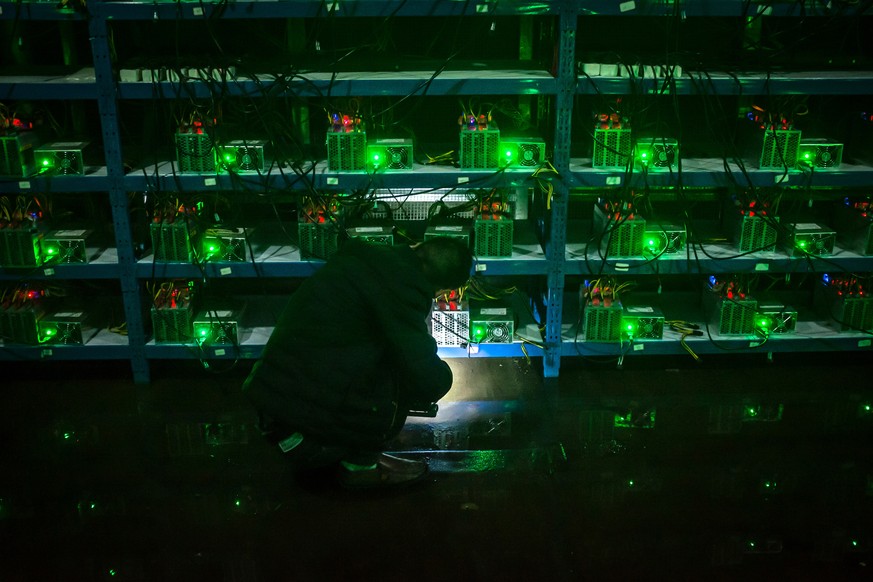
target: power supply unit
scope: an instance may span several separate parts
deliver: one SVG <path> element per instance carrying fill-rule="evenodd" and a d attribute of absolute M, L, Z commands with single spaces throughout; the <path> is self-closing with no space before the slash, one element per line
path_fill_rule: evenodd
<path fill-rule="evenodd" d="M 214 139 L 210 133 L 206 132 L 201 133 L 191 132 L 180 132 L 175 134 L 176 157 L 178 165 L 178 171 L 182 173 L 200 173 L 216 171 L 216 156 Z"/>
<path fill-rule="evenodd" d="M 709 314 L 711 324 L 720 335 L 749 335 L 755 333 L 755 320 L 758 304 L 757 300 L 746 295 L 731 297 L 723 296 L 707 287 L 704 291 L 704 308 Z"/>
<path fill-rule="evenodd" d="M 599 204 L 594 204 L 594 223 L 595 235 L 600 237 L 599 248 L 604 255 L 611 258 L 626 257 L 639 257 L 643 255 L 644 241 L 646 233 L 646 220 L 637 214 L 628 215 L 615 219 Z"/>
<path fill-rule="evenodd" d="M 458 304 L 456 309 L 442 309 L 435 303 L 431 313 L 430 322 L 431 334 L 439 347 L 464 347 L 470 342 L 470 311 L 467 305 L 463 303 Z"/>
<path fill-rule="evenodd" d="M 474 255 L 481 257 L 512 257 L 513 245 L 513 221 L 507 217 L 498 215 L 493 219 L 475 219 L 474 224 Z"/>
<path fill-rule="evenodd" d="M 39 228 L 28 222 L 26 225 L 14 226 L 0 224 L 0 266 L 8 268 L 31 268 L 40 266 L 43 260 L 40 248 L 43 234 Z"/>
<path fill-rule="evenodd" d="M 43 260 L 47 263 L 59 263 L 63 264 L 82 263 L 89 263 L 87 243 L 92 235 L 92 230 L 80 229 L 51 230 L 41 241 Z"/>
<path fill-rule="evenodd" d="M 647 137 L 643 138 L 637 138 L 635 148 L 635 162 L 647 168 L 651 171 L 669 171 L 678 169 L 679 153 L 679 145 L 678 140 L 670 138 L 658 137 Z"/>
<path fill-rule="evenodd" d="M 32 304 L 17 306 L 10 305 L 6 306 L 0 304 L 0 336 L 4 343 L 9 343 L 29 345 L 37 345 L 39 341 L 39 322 L 44 316 L 44 311 L 40 305 Z"/>
<path fill-rule="evenodd" d="M 775 169 L 794 168 L 798 159 L 798 153 L 801 140 L 801 131 L 792 129 L 764 129 L 763 134 L 763 142 L 759 165 L 760 169 Z"/>
<path fill-rule="evenodd" d="M 810 167 L 816 170 L 831 170 L 838 169 L 841 165 L 843 154 L 843 144 L 830 140 L 818 138 L 807 138 L 800 141 L 797 161 L 798 165 Z"/>
<path fill-rule="evenodd" d="M 594 140 L 592 162 L 594 168 L 610 168 L 625 169 L 633 153 L 632 129 L 623 128 L 610 128 L 606 129 L 596 128 L 594 132 Z"/>
<path fill-rule="evenodd" d="M 368 170 L 392 172 L 413 170 L 413 139 L 381 139 L 367 145 Z"/>
<path fill-rule="evenodd" d="M 262 172 L 266 166 L 266 157 L 265 153 L 268 140 L 233 140 L 218 146 L 218 159 L 221 167 L 231 172 Z"/>
<path fill-rule="evenodd" d="M 68 345 L 84 345 L 92 330 L 88 325 L 88 314 L 83 311 L 59 311 L 45 315 L 39 322 L 39 344 Z"/>
<path fill-rule="evenodd" d="M 840 204 L 836 207 L 834 216 L 838 240 L 843 247 L 865 256 L 873 255 L 873 204 L 869 201 L 853 201 L 846 199 L 844 204 Z"/>
<path fill-rule="evenodd" d="M 43 145 L 34 149 L 34 154 L 37 171 L 41 174 L 54 175 L 81 175 L 85 174 L 84 157 L 84 152 L 89 142 L 56 142 Z"/>
<path fill-rule="evenodd" d="M 816 223 L 799 223 L 787 226 L 783 244 L 784 249 L 789 256 L 803 255 L 826 256 L 833 254 L 836 238 L 836 231 Z"/>
<path fill-rule="evenodd" d="M 513 168 L 536 168 L 544 164 L 547 160 L 544 140 L 536 138 L 504 138 L 500 140 L 500 165 L 504 167 Z"/>
<path fill-rule="evenodd" d="M 347 131 L 344 127 L 336 131 L 332 129 L 328 130 L 326 138 L 328 169 L 335 172 L 356 171 L 363 171 L 367 169 L 367 139 L 365 130 L 357 130 Z"/>
<path fill-rule="evenodd" d="M 470 340 L 472 344 L 489 343 L 512 343 L 514 335 L 514 316 L 512 310 L 505 307 L 477 307 L 471 309 L 469 328 L 470 328 Z"/>
<path fill-rule="evenodd" d="M 389 246 L 393 246 L 394 242 L 393 228 L 385 225 L 369 225 L 367 226 L 360 226 L 347 228 L 346 232 L 349 238 L 358 238 L 374 244 L 381 244 Z"/>
<path fill-rule="evenodd" d="M 816 287 L 814 297 L 816 307 L 820 314 L 836 322 L 840 327 L 841 331 L 873 331 L 873 297 L 867 295 L 866 291 L 859 282 L 848 277 L 832 277 L 826 274 Z"/>
<path fill-rule="evenodd" d="M 609 305 L 594 305 L 588 302 L 583 306 L 584 312 L 583 325 L 585 341 L 591 342 L 614 343 L 621 342 L 623 330 L 622 323 L 624 310 L 620 302 L 613 302 Z"/>
<path fill-rule="evenodd" d="M 200 244 L 202 250 L 201 255 L 203 261 L 222 262 L 244 262 L 248 260 L 248 247 L 250 243 L 253 230 L 239 227 L 235 228 L 215 227 L 206 230 L 203 235 Z"/>
<path fill-rule="evenodd" d="M 757 329 L 766 335 L 773 334 L 787 334 L 795 332 L 798 319 L 798 314 L 797 310 L 777 300 L 761 299 L 758 304 L 757 311 L 755 318 L 755 325 Z"/>
<path fill-rule="evenodd" d="M 36 170 L 35 164 L 34 151 L 38 138 L 34 132 L 23 132 L 0 135 L 0 176 L 19 177 L 26 177 L 32 175 Z"/>
<path fill-rule="evenodd" d="M 500 168 L 500 131 L 493 125 L 487 129 L 476 126 L 463 126 L 460 131 L 459 164 L 460 169 L 469 170 L 495 170 Z"/>
<path fill-rule="evenodd" d="M 194 340 L 201 345 L 239 345 L 240 341 L 241 321 L 244 308 L 218 308 L 199 311 L 192 324 Z"/>
<path fill-rule="evenodd" d="M 198 238 L 198 231 L 195 224 L 181 217 L 171 222 L 167 220 L 150 223 L 150 231 L 154 260 L 158 262 L 183 262 L 190 263 L 195 259 L 194 244 Z"/>
<path fill-rule="evenodd" d="M 739 252 L 773 251 L 777 242 L 778 232 L 773 224 L 778 222 L 779 218 L 775 216 L 764 216 L 736 213 L 732 214 L 734 221 L 732 236 Z"/>
<path fill-rule="evenodd" d="M 668 254 L 675 254 L 685 251 L 687 240 L 687 233 L 684 225 L 673 224 L 669 223 L 655 223 L 649 222 L 643 238 L 643 247 L 646 252 L 653 255 Z"/>
<path fill-rule="evenodd" d="M 424 234 L 424 240 L 428 240 L 437 237 L 451 237 L 463 239 L 469 246 L 471 239 L 473 229 L 470 224 L 466 223 L 462 224 L 448 224 L 441 224 L 428 226 Z"/>
<path fill-rule="evenodd" d="M 651 306 L 625 306 L 622 317 L 621 329 L 623 337 L 627 339 L 640 340 L 661 340 L 663 336 L 665 318 L 662 312 L 659 308 Z"/>
<path fill-rule="evenodd" d="M 310 222 L 298 222 L 298 241 L 302 258 L 307 259 L 317 259 L 326 260 L 338 251 L 339 229 L 335 223 L 331 222 L 320 223 Z"/>

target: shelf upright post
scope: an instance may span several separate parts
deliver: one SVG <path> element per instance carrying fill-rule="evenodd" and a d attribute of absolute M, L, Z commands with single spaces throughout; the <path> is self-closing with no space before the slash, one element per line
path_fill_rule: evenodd
<path fill-rule="evenodd" d="M 114 78 L 110 54 L 107 23 L 99 8 L 102 2 L 97 2 L 89 21 L 89 32 L 94 63 L 99 112 L 109 184 L 109 192 L 120 273 L 120 283 L 127 326 L 127 335 L 130 349 L 133 377 L 135 384 L 147 384 L 149 380 L 148 362 L 145 357 L 145 332 L 140 306 L 140 295 L 135 272 L 136 261 L 129 217 L 129 204 L 123 182 L 124 178 L 117 107 L 117 87 Z"/>
<path fill-rule="evenodd" d="M 556 112 L 553 163 L 558 174 L 554 184 L 545 249 L 548 265 L 548 303 L 545 336 L 544 377 L 557 377 L 559 373 L 561 348 L 563 300 L 565 269 L 565 254 L 569 190 L 565 178 L 569 176 L 571 131 L 574 99 L 576 90 L 575 59 L 575 44 L 577 21 L 577 11 L 574 0 L 563 0 L 560 11 L 557 81 Z"/>

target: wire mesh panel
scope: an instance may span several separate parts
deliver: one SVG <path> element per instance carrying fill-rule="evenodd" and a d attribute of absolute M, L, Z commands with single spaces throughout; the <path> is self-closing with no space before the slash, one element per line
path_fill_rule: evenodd
<path fill-rule="evenodd" d="M 759 168 L 792 168 L 796 165 L 801 138 L 801 131 L 797 130 L 767 130 L 764 132 L 762 153 Z"/>
<path fill-rule="evenodd" d="M 439 347 L 461 347 L 466 346 L 469 340 L 470 313 L 469 310 L 442 310 L 434 309 L 431 315 L 431 334 Z"/>
<path fill-rule="evenodd" d="M 354 132 L 327 132 L 327 152 L 328 166 L 331 171 L 362 171 L 366 169 L 367 149 L 366 132 L 358 131 Z"/>
<path fill-rule="evenodd" d="M 460 133 L 460 149 L 459 160 L 461 169 L 499 169 L 500 133 L 499 129 L 483 129 L 469 130 L 463 129 Z"/>
<path fill-rule="evenodd" d="M 633 149 L 631 129 L 594 129 L 594 142 L 592 164 L 594 168 L 625 168 L 629 162 Z"/>
<path fill-rule="evenodd" d="M 616 303 L 610 306 L 597 306 L 589 305 L 585 306 L 584 319 L 585 340 L 592 342 L 619 342 L 621 338 L 621 329 L 623 310 L 621 304 Z"/>
<path fill-rule="evenodd" d="M 498 220 L 489 220 L 479 219 L 475 221 L 474 229 L 475 237 L 475 254 L 480 257 L 503 257 L 512 256 L 513 242 L 513 220 L 506 218 Z"/>
<path fill-rule="evenodd" d="M 209 134 L 183 133 L 176 133 L 175 140 L 178 167 L 180 172 L 189 172 L 193 173 L 206 172 L 214 172 L 216 167 L 214 143 L 212 138 Z"/>

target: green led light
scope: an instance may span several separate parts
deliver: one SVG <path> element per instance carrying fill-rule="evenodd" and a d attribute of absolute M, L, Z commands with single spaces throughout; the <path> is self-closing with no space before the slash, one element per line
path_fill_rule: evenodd
<path fill-rule="evenodd" d="M 862 408 L 864 412 L 871 412 L 871 405 L 869 404 L 864 404 Z"/>
<path fill-rule="evenodd" d="M 753 407 L 747 407 L 747 414 L 750 416 L 757 416 L 757 409 Z"/>
<path fill-rule="evenodd" d="M 374 154 L 373 156 L 373 160 L 375 161 L 379 161 L 380 159 L 380 155 L 378 154 Z"/>
<path fill-rule="evenodd" d="M 72 433 L 68 432 L 63 433 L 63 437 L 65 440 L 69 440 L 72 436 Z"/>
<path fill-rule="evenodd" d="M 44 328 L 43 330 L 43 334 L 46 336 L 52 336 L 55 334 L 55 330 L 52 328 Z"/>
<path fill-rule="evenodd" d="M 114 569 L 110 569 L 108 572 L 111 577 L 113 577 L 117 575 L 117 571 Z"/>
<path fill-rule="evenodd" d="M 208 334 L 208 329 L 206 328 L 199 328 L 198 331 L 198 335 L 202 337 L 206 337 Z"/>
<path fill-rule="evenodd" d="M 237 499 L 235 501 L 235 506 L 240 507 L 241 505 L 241 500 Z"/>
<path fill-rule="evenodd" d="M 512 152 L 511 150 L 507 150 L 505 153 L 505 154 L 507 158 L 511 158 L 512 156 Z"/>
<path fill-rule="evenodd" d="M 851 544 L 853 547 L 857 547 L 858 546 L 858 542 L 857 540 L 853 540 L 852 539 Z"/>
<path fill-rule="evenodd" d="M 472 327 L 472 331 L 473 339 L 476 340 L 483 338 L 486 334 L 486 328 L 481 325 L 477 325 Z"/>
<path fill-rule="evenodd" d="M 646 158 L 647 157 L 647 153 L 646 152 L 642 152 L 641 155 L 642 158 Z"/>
<path fill-rule="evenodd" d="M 629 480 L 628 482 L 628 486 L 630 487 L 634 487 L 635 483 L 634 480 Z"/>
<path fill-rule="evenodd" d="M 51 163 L 50 159 L 43 159 L 42 161 L 42 165 L 46 167 L 50 166 L 51 164 Z"/>
<path fill-rule="evenodd" d="M 57 253 L 57 249 L 54 247 L 46 247 L 45 252 L 46 250 L 46 254 L 51 255 L 53 255 Z"/>
<path fill-rule="evenodd" d="M 810 153 L 804 153 L 804 158 L 806 159 L 810 159 L 811 156 Z"/>

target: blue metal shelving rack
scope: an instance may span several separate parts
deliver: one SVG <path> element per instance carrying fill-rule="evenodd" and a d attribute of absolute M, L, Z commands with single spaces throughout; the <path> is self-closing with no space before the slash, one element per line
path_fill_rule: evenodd
<path fill-rule="evenodd" d="M 0 101 L 73 99 L 95 101 L 98 105 L 106 165 L 76 177 L 0 179 L 0 193 L 15 195 L 33 192 L 106 192 L 112 212 L 117 244 L 86 265 L 60 265 L 26 274 L 35 279 L 110 279 L 119 281 L 127 320 L 127 340 L 102 336 L 93 344 L 52 348 L 6 346 L 0 350 L 0 359 L 129 359 L 137 382 L 148 383 L 150 359 L 257 358 L 271 330 L 255 328 L 238 348 L 156 345 L 146 338 L 142 311 L 141 282 L 152 277 L 307 277 L 322 263 L 302 260 L 294 248 L 280 246 L 245 263 L 159 264 L 134 256 L 127 192 L 151 189 L 197 191 L 230 190 L 236 187 L 291 189 L 304 185 L 297 175 L 276 170 L 260 175 L 178 175 L 170 163 L 124 172 L 117 114 L 119 101 L 211 97 L 210 85 L 197 80 L 155 83 L 119 81 L 111 60 L 108 32 L 111 21 L 137 21 L 282 18 L 370 18 L 430 16 L 540 16 L 554 18 L 559 35 L 556 72 L 520 66 L 516 69 L 467 72 L 326 73 L 304 72 L 290 79 L 238 77 L 227 83 L 227 95 L 255 98 L 277 92 L 307 97 L 329 92 L 334 96 L 409 95 L 545 95 L 554 98 L 554 175 L 544 245 L 518 246 L 511 258 L 484 260 L 488 275 L 529 275 L 545 277 L 548 290 L 543 298 L 548 308 L 542 347 L 523 343 L 440 349 L 444 357 L 488 357 L 543 356 L 545 376 L 558 376 L 561 357 L 578 355 L 621 355 L 623 346 L 578 342 L 564 318 L 566 278 L 589 275 L 580 245 L 568 244 L 568 206 L 574 190 L 594 191 L 630 185 L 669 188 L 679 183 L 676 173 L 631 173 L 591 168 L 590 160 L 571 158 L 573 107 L 576 95 L 638 93 L 693 95 L 720 95 L 798 93 L 829 95 L 873 95 L 873 73 L 865 71 L 733 75 L 689 70 L 674 80 L 576 76 L 575 36 L 600 15 L 627 15 L 700 17 L 831 16 L 850 17 L 867 14 L 865 6 L 833 7 L 829 4 L 755 3 L 744 0 L 595 2 L 521 0 L 516 2 L 410 0 L 397 4 L 376 0 L 296 0 L 228 2 L 115 2 L 103 0 L 88 3 L 87 15 L 44 2 L 0 2 L 0 19 L 79 21 L 90 33 L 93 66 L 60 76 L 0 76 Z M 873 182 L 873 167 L 845 164 L 837 171 L 817 172 L 725 169 L 722 159 L 683 159 L 681 183 L 684 187 L 717 188 L 748 180 L 752 186 L 780 186 L 803 188 L 866 187 Z M 320 163 L 306 176 L 317 189 L 452 187 L 465 183 L 481 187 L 524 187 L 531 180 L 530 171 L 478 172 L 419 166 L 409 173 L 376 175 L 331 173 Z M 720 259 L 731 252 L 715 244 L 704 258 L 624 259 L 604 261 L 604 273 L 678 274 L 778 272 L 791 273 L 817 270 L 806 261 L 775 252 Z M 748 339 L 728 339 L 731 348 L 754 351 L 867 349 L 867 337 L 815 329 L 796 337 L 773 340 L 766 347 L 749 345 Z M 871 271 L 873 259 L 842 251 L 829 259 L 849 271 Z M 683 353 L 677 341 L 647 342 L 639 353 Z M 717 350 L 706 341 L 696 341 L 693 348 L 701 353 Z M 0 269 L 0 280 L 17 280 L 22 273 Z"/>

